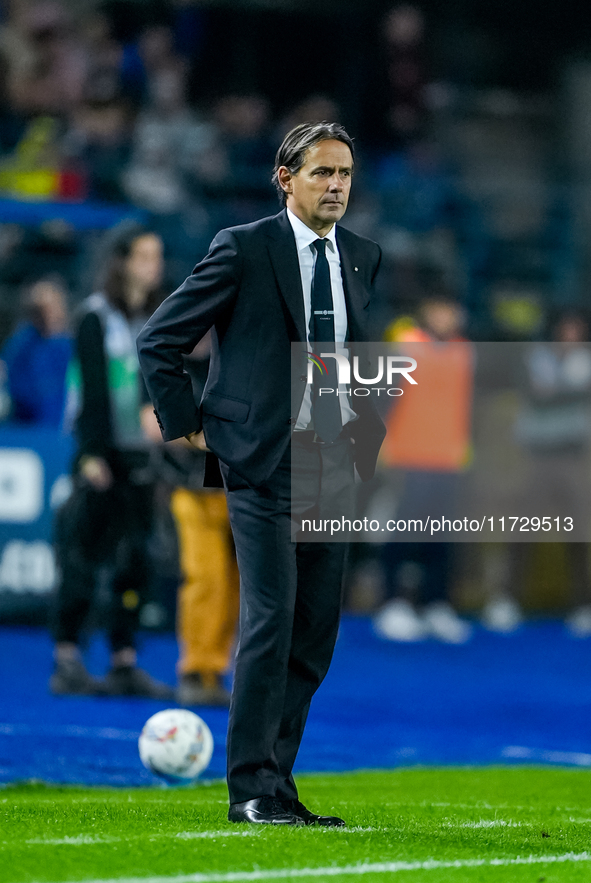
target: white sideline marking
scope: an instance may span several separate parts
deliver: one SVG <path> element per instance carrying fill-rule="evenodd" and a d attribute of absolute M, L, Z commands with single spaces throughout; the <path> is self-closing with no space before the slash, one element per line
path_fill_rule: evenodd
<path fill-rule="evenodd" d="M 524 824 L 520 822 L 501 820 L 480 820 L 476 822 L 471 821 L 460 823 L 458 827 L 469 828 L 484 828 L 507 827 L 520 827 Z"/>
<path fill-rule="evenodd" d="M 24 845 L 92 845 L 96 843 L 109 843 L 116 842 L 121 838 L 111 837 L 104 837 L 100 838 L 89 835 L 79 835 L 77 836 L 66 836 L 63 838 L 48 839 L 40 838 L 34 838 L 23 841 Z"/>
<path fill-rule="evenodd" d="M 381 873 L 395 873 L 403 871 L 451 869 L 547 864 L 575 862 L 591 862 L 591 853 L 586 852 L 578 854 L 570 853 L 559 855 L 517 857 L 512 859 L 482 859 L 447 861 L 428 860 L 423 862 L 408 862 L 404 861 L 314 868 L 279 869 L 207 874 L 202 873 L 174 876 L 119 878 L 79 881 L 79 883 L 241 883 L 241 881 L 251 881 L 348 875 L 361 875 Z"/>
<path fill-rule="evenodd" d="M 139 738 L 140 732 L 109 727 L 86 727 L 75 725 L 51 725 L 43 727 L 34 725 L 5 723 L 1 722 L 0 727 L 0 734 L 12 736 L 27 735 L 42 733 L 56 736 L 82 738 L 98 738 L 125 741 L 135 741 Z"/>
<path fill-rule="evenodd" d="M 532 825 L 537 823 L 531 822 L 499 820 L 501 819 L 487 820 L 482 819 L 478 821 L 459 822 L 453 822 L 449 821 L 444 823 L 446 827 L 450 827 L 471 828 L 471 829 L 480 828 L 511 827 L 522 827 L 526 825 Z M 570 817 L 567 821 L 571 823 L 580 824 L 587 824 L 591 822 L 591 818 L 578 818 Z M 558 823 L 564 825 L 564 819 Z"/>
<path fill-rule="evenodd" d="M 260 832 L 258 831 L 247 830 L 245 831 L 228 831 L 206 832 L 182 832 L 173 835 L 174 839 L 188 840 L 197 839 L 214 839 L 220 837 L 241 837 L 258 836 Z M 158 836 L 167 837 L 166 833 Z M 143 840 L 145 835 L 141 835 Z"/>
<path fill-rule="evenodd" d="M 87 845 L 120 843 L 140 837 L 149 841 L 155 839 L 166 838 L 186 840 L 199 839 L 214 839 L 220 837 L 243 837 L 260 835 L 260 831 L 256 829 L 248 829 L 244 831 L 221 831 L 165 833 L 157 832 L 147 837 L 144 833 L 127 837 L 82 835 L 52 839 L 36 838 L 23 841 L 26 845 Z"/>
<path fill-rule="evenodd" d="M 26 845 L 50 845 L 54 846 L 65 845 L 77 846 L 82 845 L 95 845 L 125 842 L 138 838 L 145 839 L 152 841 L 156 839 L 165 838 L 186 840 L 201 839 L 216 839 L 220 837 L 251 837 L 260 835 L 262 829 L 254 828 L 249 828 L 242 831 L 230 831 L 226 830 L 199 832 L 190 831 L 184 832 L 156 832 L 146 837 L 145 833 L 123 837 L 111 836 L 98 836 L 88 835 L 66 836 L 62 838 L 34 838 L 21 841 Z M 353 827 L 334 829 L 334 833 L 362 833 L 379 831 L 386 832 L 387 828 L 366 827 L 357 826 Z M 311 831 L 324 833 L 330 829 L 315 826 Z M 10 841 L 4 841 L 2 845 L 8 845 Z"/>
<path fill-rule="evenodd" d="M 480 801 L 469 803 L 433 802 L 424 800 L 417 804 L 414 804 L 407 801 L 392 801 L 384 802 L 382 806 L 425 807 L 432 807 L 468 809 L 473 811 L 485 809 L 490 810 L 510 810 L 525 811 L 529 812 L 536 811 L 536 807 L 506 803 L 491 804 Z M 581 807 L 563 806 L 557 806 L 552 808 L 558 812 L 569 812 L 580 811 Z M 588 821 L 584 819 L 580 821 Z"/>

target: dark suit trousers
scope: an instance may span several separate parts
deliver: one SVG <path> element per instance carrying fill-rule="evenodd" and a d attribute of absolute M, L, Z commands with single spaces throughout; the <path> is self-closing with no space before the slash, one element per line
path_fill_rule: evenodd
<path fill-rule="evenodd" d="M 253 489 L 222 463 L 221 467 L 227 490 L 229 514 L 235 542 L 241 581 L 239 639 L 228 735 L 228 785 L 231 804 L 266 795 L 287 799 L 298 798 L 291 771 L 299 748 L 311 700 L 329 668 L 338 631 L 346 543 L 294 542 L 291 538 L 292 518 L 291 465 L 308 478 L 298 481 L 298 499 L 293 500 L 293 512 L 300 516 L 322 517 L 325 505 L 346 515 L 352 502 L 354 482 L 352 443 L 348 439 L 329 446 L 293 441 L 273 475 L 263 484 Z"/>

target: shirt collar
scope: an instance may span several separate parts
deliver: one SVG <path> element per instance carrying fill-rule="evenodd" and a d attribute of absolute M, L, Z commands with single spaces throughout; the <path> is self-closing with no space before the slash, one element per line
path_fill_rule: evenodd
<path fill-rule="evenodd" d="M 317 233 L 312 230 L 287 207 L 287 215 L 293 230 L 295 236 L 298 253 L 308 247 L 315 241 L 320 238 Z M 336 239 L 336 224 L 332 226 L 329 233 L 324 237 L 327 241 L 330 249 L 335 253 L 337 252 Z"/>

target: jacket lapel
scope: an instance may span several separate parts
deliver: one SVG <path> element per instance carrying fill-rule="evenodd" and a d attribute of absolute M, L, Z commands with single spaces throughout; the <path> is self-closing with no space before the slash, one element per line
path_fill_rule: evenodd
<path fill-rule="evenodd" d="M 353 341 L 365 339 L 365 330 L 367 322 L 366 308 L 369 302 L 369 294 L 362 282 L 363 277 L 361 271 L 361 267 L 356 267 L 354 254 L 348 242 L 347 231 L 337 226 L 337 240 L 341 263 L 343 283 L 347 308 L 348 328 L 348 338 Z"/>
<path fill-rule="evenodd" d="M 306 341 L 305 314 L 300 269 L 294 234 L 285 210 L 275 217 L 276 222 L 268 231 L 269 238 L 268 249 L 272 266 L 281 294 L 293 323 L 295 331 L 294 340 L 299 341 Z"/>
<path fill-rule="evenodd" d="M 269 229 L 268 251 L 275 276 L 283 299 L 294 326 L 294 340 L 305 342 L 307 338 L 303 295 L 299 262 L 294 234 L 285 209 L 275 218 L 275 222 Z M 364 340 L 367 321 L 366 308 L 369 302 L 369 294 L 362 281 L 361 265 L 356 271 L 354 249 L 346 230 L 337 226 L 337 240 L 341 262 L 343 283 L 347 308 L 348 336 L 350 340 Z"/>

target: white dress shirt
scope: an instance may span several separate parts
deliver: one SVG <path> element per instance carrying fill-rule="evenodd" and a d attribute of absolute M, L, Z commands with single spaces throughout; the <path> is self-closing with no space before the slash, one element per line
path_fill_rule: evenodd
<path fill-rule="evenodd" d="M 309 334 L 311 310 L 311 290 L 317 253 L 312 243 L 321 237 L 309 228 L 288 208 L 287 215 L 295 236 L 303 291 L 306 327 L 306 338 L 309 344 Z M 336 240 L 336 226 L 334 225 L 324 238 L 327 242 L 326 255 L 329 266 L 334 315 L 335 344 L 343 344 L 347 339 L 347 312 L 342 277 L 340 256 Z M 295 428 L 296 431 L 312 428 L 311 419 L 311 386 L 307 385 Z M 358 417 L 350 406 L 348 396 L 344 394 L 339 396 L 343 426 Z M 347 355 L 347 349 L 337 346 L 337 351 Z M 338 387 L 344 392 L 345 386 Z"/>

